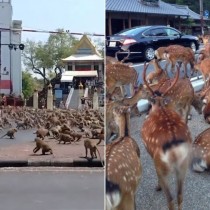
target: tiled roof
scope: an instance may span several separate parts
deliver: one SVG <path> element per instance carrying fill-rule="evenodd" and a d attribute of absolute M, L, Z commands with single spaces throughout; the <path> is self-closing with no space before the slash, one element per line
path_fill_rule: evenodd
<path fill-rule="evenodd" d="M 160 14 L 175 15 L 182 16 L 186 16 L 189 14 L 178 9 L 172 5 L 164 2 L 160 0 L 159 2 L 159 6 L 151 6 L 145 5 L 140 2 L 140 0 L 106 0 L 106 11 L 124 12 L 137 13 L 143 13 Z"/>
<path fill-rule="evenodd" d="M 183 5 L 171 4 L 171 5 L 180 10 L 187 15 L 189 15 L 189 18 L 196 20 L 200 20 L 201 19 L 200 14 L 196 13 L 190 9 L 187 5 Z M 206 19 L 207 20 L 204 16 L 204 21 Z"/>

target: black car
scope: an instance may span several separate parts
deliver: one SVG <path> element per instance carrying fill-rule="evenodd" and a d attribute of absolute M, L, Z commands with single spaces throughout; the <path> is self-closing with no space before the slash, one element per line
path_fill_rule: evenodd
<path fill-rule="evenodd" d="M 155 50 L 160 47 L 168 46 L 169 45 L 176 44 L 192 48 L 194 52 L 199 49 L 199 41 L 198 37 L 190 35 L 185 35 L 176 29 L 171 27 L 163 26 L 154 26 L 143 26 L 130 28 L 119 32 L 119 33 L 107 37 L 106 44 L 106 56 L 115 56 L 115 53 L 118 52 L 117 55 L 118 59 L 120 60 L 127 56 L 128 56 L 128 50 L 130 54 L 128 58 L 131 59 L 136 58 L 143 57 L 144 60 L 149 61 L 154 58 Z"/>

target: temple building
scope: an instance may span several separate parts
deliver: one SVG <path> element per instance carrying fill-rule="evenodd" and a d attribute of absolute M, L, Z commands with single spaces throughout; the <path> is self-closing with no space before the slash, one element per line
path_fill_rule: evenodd
<path fill-rule="evenodd" d="M 60 93 L 60 97 L 66 102 L 66 107 L 77 108 L 80 102 L 80 97 L 84 96 L 84 97 L 88 98 L 93 96 L 94 90 L 96 87 L 98 90 L 99 100 L 99 104 L 103 104 L 103 96 L 102 92 L 103 87 L 99 88 L 104 85 L 104 59 L 97 50 L 96 48 L 87 35 L 83 35 L 79 42 L 75 47 L 72 54 L 68 57 L 62 59 L 65 65 L 65 70 L 62 74 L 61 78 L 60 83 L 55 86 L 55 92 Z"/>

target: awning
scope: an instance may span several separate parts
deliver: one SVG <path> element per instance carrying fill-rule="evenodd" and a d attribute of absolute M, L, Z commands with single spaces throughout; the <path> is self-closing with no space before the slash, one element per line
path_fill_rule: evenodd
<path fill-rule="evenodd" d="M 73 77 L 75 76 L 66 75 L 62 75 L 61 80 L 61 82 L 72 82 L 73 81 Z"/>
<path fill-rule="evenodd" d="M 98 77 L 98 74 L 96 70 L 91 70 L 89 71 L 65 71 L 62 75 L 62 77 L 70 76 L 75 77 Z"/>
<path fill-rule="evenodd" d="M 72 82 L 74 77 L 98 77 L 98 75 L 97 71 L 64 71 L 66 72 L 62 73 L 61 82 Z"/>

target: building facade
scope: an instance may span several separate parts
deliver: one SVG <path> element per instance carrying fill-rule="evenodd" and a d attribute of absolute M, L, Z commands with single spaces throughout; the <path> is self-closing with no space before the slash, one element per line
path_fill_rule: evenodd
<path fill-rule="evenodd" d="M 90 98 L 92 101 L 94 92 L 97 89 L 99 105 L 103 105 L 104 101 L 104 59 L 97 50 L 96 47 L 87 36 L 88 35 L 83 35 L 78 43 L 73 50 L 72 54 L 68 57 L 62 59 L 65 66 L 65 70 L 62 74 L 59 84 L 55 84 L 54 93 L 55 91 L 55 100 L 59 99 L 66 102 L 66 107 L 77 108 L 80 103 L 80 98 L 83 97 Z"/>
<path fill-rule="evenodd" d="M 13 12 L 11 2 L 11 0 L 0 0 L 0 93 L 9 94 L 13 93 L 18 96 L 22 93 L 22 83 L 21 60 L 21 50 L 18 48 L 21 43 L 21 37 L 22 21 L 18 20 L 12 20 L 12 16 Z"/>
<path fill-rule="evenodd" d="M 142 25 L 169 25 L 178 29 L 181 30 L 186 27 L 183 27 L 183 22 L 190 19 L 194 21 L 198 24 L 200 20 L 200 15 L 196 13 L 189 9 L 188 5 L 178 5 L 166 3 L 160 0 L 128 0 L 130 1 L 124 0 L 106 0 L 106 35 L 108 36 L 116 33 L 124 29 Z M 204 18 L 205 21 L 208 21 L 208 19 Z"/>

